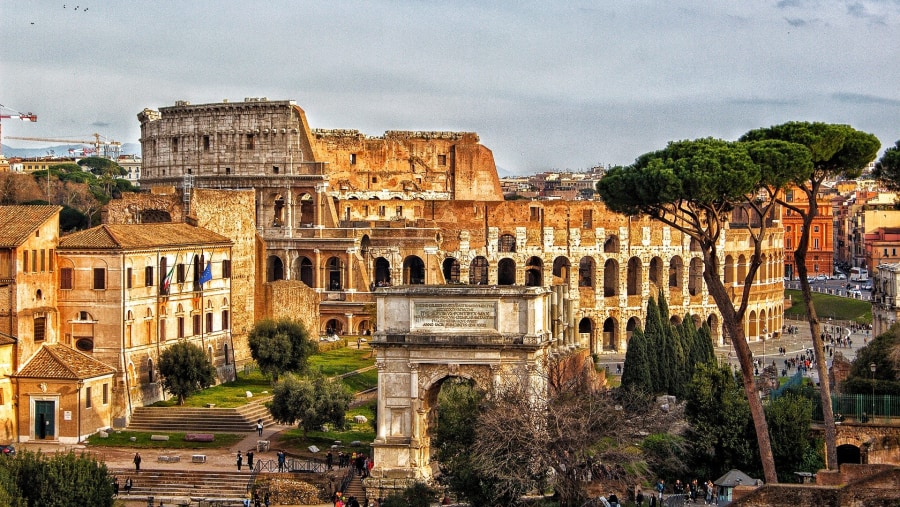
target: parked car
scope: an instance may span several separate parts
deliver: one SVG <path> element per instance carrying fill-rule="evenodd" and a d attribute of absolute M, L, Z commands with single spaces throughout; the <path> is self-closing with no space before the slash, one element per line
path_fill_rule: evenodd
<path fill-rule="evenodd" d="M 862 290 L 866 290 L 871 291 L 873 287 L 871 283 L 868 283 L 862 287 Z"/>
<path fill-rule="evenodd" d="M 0 444 L 0 454 L 4 455 L 5 456 L 14 456 L 16 452 L 15 447 L 11 444 Z"/>
<path fill-rule="evenodd" d="M 823 274 L 819 274 L 814 278 L 818 281 L 826 281 L 829 279 L 827 275 Z"/>
<path fill-rule="evenodd" d="M 860 290 L 856 289 L 851 289 L 848 291 L 848 295 L 851 297 L 855 297 L 859 298 L 862 295 Z"/>
<path fill-rule="evenodd" d="M 844 280 L 846 279 L 846 275 L 843 273 L 839 273 L 835 275 L 835 278 L 839 280 Z"/>

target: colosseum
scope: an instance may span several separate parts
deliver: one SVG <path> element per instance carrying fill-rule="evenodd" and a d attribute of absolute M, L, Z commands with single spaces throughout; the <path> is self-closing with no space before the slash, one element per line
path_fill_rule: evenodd
<path fill-rule="evenodd" d="M 567 303 L 563 334 L 571 345 L 597 353 L 625 350 L 632 329 L 643 326 L 647 298 L 661 293 L 667 298 L 673 320 L 687 316 L 710 323 L 716 344 L 726 343 L 719 313 L 703 282 L 701 253 L 683 233 L 645 218 L 630 218 L 607 211 L 601 201 L 504 201 L 492 153 L 473 132 L 388 131 L 377 137 L 350 130 L 312 130 L 302 109 L 293 102 L 251 98 L 242 101 L 193 105 L 185 102 L 139 113 L 143 159 L 141 187 L 176 187 L 187 196 L 199 189 L 252 189 L 256 205 L 249 213 L 265 251 L 264 283 L 296 279 L 319 293 L 319 333 L 362 334 L 373 331 L 373 296 L 379 287 L 404 284 L 445 284 L 542 286 L 561 295 Z M 750 341 L 778 336 L 783 325 L 783 230 L 776 226 L 764 243 L 764 257 L 751 293 L 744 326 Z M 721 262 L 725 284 L 738 298 L 751 251 L 749 235 L 738 228 L 727 230 Z"/>

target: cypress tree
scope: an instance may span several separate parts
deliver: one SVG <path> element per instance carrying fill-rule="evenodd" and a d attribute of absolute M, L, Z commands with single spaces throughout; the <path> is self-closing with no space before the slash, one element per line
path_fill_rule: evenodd
<path fill-rule="evenodd" d="M 652 377 L 650 368 L 646 337 L 643 331 L 639 329 L 635 329 L 629 341 L 624 364 L 624 368 L 621 380 L 622 387 L 626 389 L 634 389 L 653 393 Z"/>
<path fill-rule="evenodd" d="M 665 392 L 668 387 L 665 368 L 666 361 L 664 348 L 665 338 L 665 333 L 660 318 L 659 308 L 655 299 L 651 297 L 648 302 L 647 311 L 647 321 L 644 328 L 644 333 L 646 340 L 646 345 L 651 374 L 652 388 L 653 393 Z"/>

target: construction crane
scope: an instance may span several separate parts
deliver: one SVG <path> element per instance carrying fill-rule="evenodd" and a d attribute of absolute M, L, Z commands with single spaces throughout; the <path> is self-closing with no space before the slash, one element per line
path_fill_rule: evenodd
<path fill-rule="evenodd" d="M 24 121 L 37 122 L 37 116 L 32 113 L 21 113 L 16 111 L 1 104 L 0 105 L 0 150 L 2 150 L 2 119 L 19 119 Z M 9 111 L 15 114 L 3 114 L 3 110 Z M 0 151 L 0 158 L 2 158 L 2 151 Z"/>
<path fill-rule="evenodd" d="M 93 134 L 94 139 L 86 141 L 84 140 L 62 139 L 46 138 L 9 136 L 8 139 L 12 139 L 28 141 L 47 142 L 53 142 L 69 144 L 85 144 L 94 146 L 94 154 L 98 156 L 103 156 L 115 160 L 119 156 L 122 142 L 101 140 L 102 136 L 97 133 Z"/>

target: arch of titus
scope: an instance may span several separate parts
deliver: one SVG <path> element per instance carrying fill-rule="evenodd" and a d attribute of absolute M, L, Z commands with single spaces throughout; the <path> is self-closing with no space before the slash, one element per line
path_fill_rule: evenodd
<path fill-rule="evenodd" d="M 527 382 L 539 393 L 547 389 L 545 370 L 548 356 L 575 348 L 575 339 L 554 332 L 564 320 L 568 303 L 559 292 L 537 287 L 402 286 L 381 289 L 376 292 L 378 331 L 373 335 L 371 344 L 377 355 L 378 379 L 377 434 L 373 444 L 374 466 L 369 480 L 377 486 L 387 480 L 426 480 L 431 477 L 429 424 L 433 419 L 432 413 L 442 382 L 448 378 L 459 377 L 470 379 L 479 387 L 489 391 L 505 382 Z"/>

